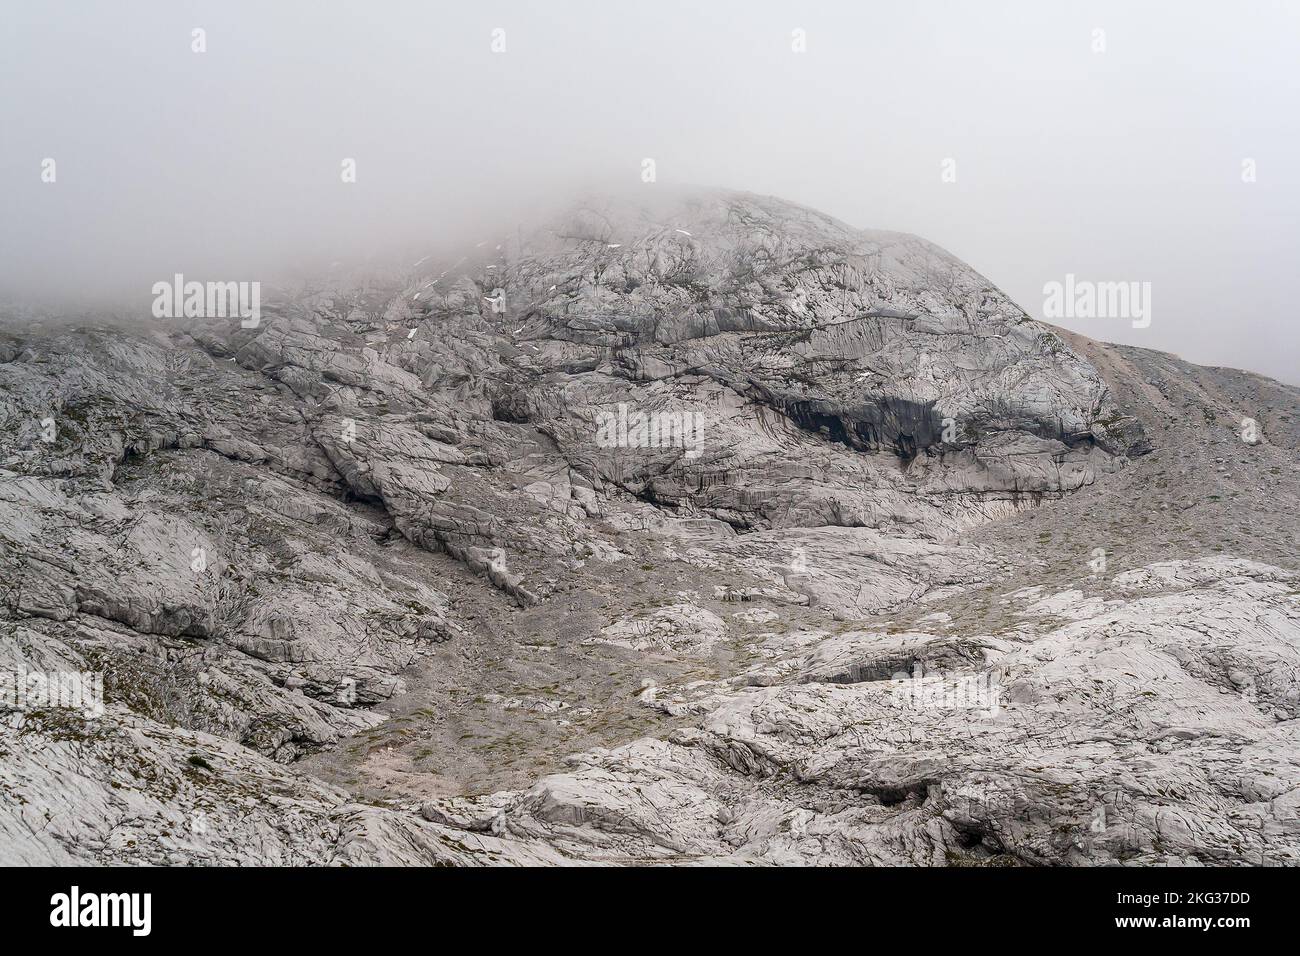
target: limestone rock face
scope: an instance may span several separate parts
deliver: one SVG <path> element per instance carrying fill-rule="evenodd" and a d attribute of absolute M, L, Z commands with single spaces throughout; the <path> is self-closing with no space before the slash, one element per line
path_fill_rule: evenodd
<path fill-rule="evenodd" d="M 1300 395 L 1274 381 L 1079 338 L 1033 321 L 985 279 L 932 244 L 908 235 L 858 230 L 800 206 L 750 194 L 698 191 L 577 203 L 546 221 L 488 238 L 455 259 L 361 280 L 330 278 L 268 297 L 261 321 L 8 321 L 0 334 L 0 862 L 453 864 L 676 863 L 1296 863 L 1300 614 L 1296 557 Z M 49 682 L 69 678 L 96 693 L 70 707 Z"/>
<path fill-rule="evenodd" d="M 720 684 L 698 702 L 699 724 L 667 736 L 573 756 L 570 769 L 492 806 L 504 815 L 506 832 L 586 860 L 694 858 L 731 862 L 921 865 L 976 862 L 1176 864 L 1190 862 L 1300 863 L 1300 833 L 1286 804 L 1300 780 L 1295 734 L 1300 604 L 1295 575 L 1250 561 L 1171 562 L 1116 576 L 1116 598 L 1089 602 L 1073 591 L 1025 606 L 1022 592 L 1008 603 L 1026 622 L 1013 640 L 989 636 L 957 642 L 926 632 L 848 632 L 820 640 L 812 653 L 795 651 L 790 679 L 758 690 Z M 765 643 L 786 652 L 790 643 L 774 634 Z"/>

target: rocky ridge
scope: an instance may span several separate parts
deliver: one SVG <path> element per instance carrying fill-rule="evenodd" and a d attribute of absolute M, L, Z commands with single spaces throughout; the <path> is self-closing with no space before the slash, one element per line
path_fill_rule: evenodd
<path fill-rule="evenodd" d="M 1294 508 L 1297 491 L 1297 391 L 1260 378 L 1091 342 L 1035 322 L 964 264 L 916 237 L 854 229 L 805 208 L 747 194 L 696 192 L 643 202 L 597 200 L 370 288 L 339 281 L 282 297 L 252 330 L 227 319 L 174 324 L 26 323 L 0 332 L 0 666 L 11 672 L 102 672 L 104 713 L 0 706 L 0 850 L 6 862 L 561 863 L 565 862 L 898 863 L 1292 862 L 1296 854 L 1297 600 Z M 1238 435 L 1247 416 L 1260 428 L 1254 444 Z"/>

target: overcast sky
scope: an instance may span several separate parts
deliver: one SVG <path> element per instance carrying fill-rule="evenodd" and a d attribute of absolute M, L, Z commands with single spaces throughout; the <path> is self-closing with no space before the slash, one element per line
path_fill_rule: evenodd
<path fill-rule="evenodd" d="M 1139 330 L 1123 319 L 1056 320 L 1095 337 L 1169 350 L 1200 363 L 1244 366 L 1300 385 L 1300 2 L 997 2 L 772 2 L 768 0 L 473 2 L 231 2 L 6 0 L 0 27 L 0 296 L 57 292 L 90 303 L 130 294 L 178 271 L 195 278 L 254 279 L 304 257 L 357 257 L 406 241 L 444 240 L 537 199 L 590 187 L 654 189 L 641 181 L 642 159 L 654 158 L 659 184 L 690 183 L 745 189 L 806 203 L 855 225 L 917 232 L 985 273 L 1034 316 L 1043 317 L 1044 285 L 1072 273 L 1082 280 L 1151 282 L 1151 325 Z M 356 159 L 356 183 L 341 182 L 343 159 Z M 194 28 L 205 30 L 206 53 L 192 52 Z M 956 182 L 943 182 L 944 159 L 955 160 Z M 55 182 L 41 181 L 46 158 L 55 159 Z M 492 51 L 495 29 L 504 30 L 504 52 Z M 1247 159 L 1254 161 L 1256 182 L 1242 181 Z"/>

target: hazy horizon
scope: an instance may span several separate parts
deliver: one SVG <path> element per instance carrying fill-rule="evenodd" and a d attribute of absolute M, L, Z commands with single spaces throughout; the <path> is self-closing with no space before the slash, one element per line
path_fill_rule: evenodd
<path fill-rule="evenodd" d="M 90 307 L 138 296 L 144 313 L 150 284 L 178 272 L 206 278 L 256 279 L 314 260 L 381 258 L 400 248 L 477 240 L 482 226 L 584 190 L 624 191 L 690 184 L 763 193 L 811 206 L 857 227 L 913 232 L 943 247 L 990 279 L 1033 316 L 1099 339 L 1170 351 L 1199 364 L 1236 366 L 1300 385 L 1300 341 L 1288 311 L 1299 297 L 1300 77 L 1295 69 L 1300 4 L 1258 3 L 1223 14 L 1212 4 L 983 5 L 726 2 L 640 6 L 574 2 L 548 4 L 290 3 L 140 3 L 15 5 L 0 28 L 3 218 L 0 228 L 0 298 L 56 298 Z M 1146 329 L 1121 319 L 1045 318 L 1044 285 L 1071 276 L 1098 282 L 1150 282 L 1153 320 Z M 655 182 L 643 181 L 644 160 L 654 160 Z M 43 180 L 46 159 L 56 161 L 54 182 Z M 339 174 L 354 159 L 355 183 Z"/>

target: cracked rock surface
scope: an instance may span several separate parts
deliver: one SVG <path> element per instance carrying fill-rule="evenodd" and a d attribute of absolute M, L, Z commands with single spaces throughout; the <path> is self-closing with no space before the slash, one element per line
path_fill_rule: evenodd
<path fill-rule="evenodd" d="M 480 864 L 663 863 L 918 865 L 1288 863 L 1300 861 L 1300 561 L 1300 392 L 1262 377 L 1085 339 L 1033 321 L 985 279 L 934 245 L 904 234 L 857 230 L 803 207 L 746 193 L 660 191 L 652 201 L 591 199 L 532 227 L 512 227 L 448 260 L 365 281 L 334 277 L 282 291 L 251 330 L 230 319 L 137 322 L 32 318 L 0 324 L 0 676 L 0 863 Z M 5 692 L 28 675 L 97 674 L 104 699 L 93 712 Z"/>

